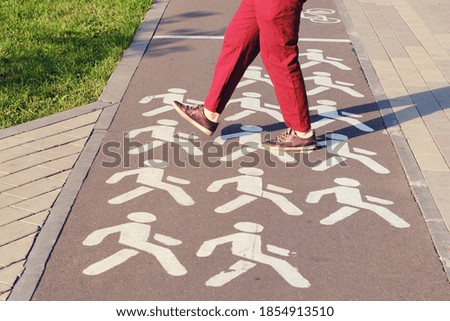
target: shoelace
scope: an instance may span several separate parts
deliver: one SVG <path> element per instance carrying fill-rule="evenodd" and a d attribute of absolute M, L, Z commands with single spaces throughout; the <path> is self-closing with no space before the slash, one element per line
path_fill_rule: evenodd
<path fill-rule="evenodd" d="M 281 143 L 286 141 L 289 136 L 291 136 L 293 131 L 292 128 L 287 128 L 285 132 L 285 133 L 282 134 L 276 137 L 276 139 L 277 143 Z"/>
<path fill-rule="evenodd" d="M 188 105 L 187 107 L 190 109 L 195 109 L 193 110 L 199 109 L 204 106 L 202 105 Z"/>

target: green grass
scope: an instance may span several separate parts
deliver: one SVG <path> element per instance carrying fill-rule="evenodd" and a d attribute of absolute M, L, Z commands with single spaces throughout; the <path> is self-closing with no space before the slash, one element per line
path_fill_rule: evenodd
<path fill-rule="evenodd" d="M 128 46 L 137 28 L 151 5 L 152 0 L 0 0 L 0 128 L 4 128 L 98 100 L 101 93 L 124 51 Z"/>

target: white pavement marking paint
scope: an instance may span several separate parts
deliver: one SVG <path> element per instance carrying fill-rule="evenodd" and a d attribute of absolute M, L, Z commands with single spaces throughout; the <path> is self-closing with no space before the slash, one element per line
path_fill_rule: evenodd
<path fill-rule="evenodd" d="M 354 179 L 346 178 L 338 178 L 333 181 L 339 186 L 326 189 L 310 192 L 306 200 L 306 203 L 317 204 L 323 196 L 330 194 L 334 194 L 338 203 L 344 205 L 342 208 L 331 214 L 325 219 L 321 220 L 321 224 L 326 225 L 333 225 L 347 218 L 363 209 L 365 209 L 373 212 L 388 222 L 388 223 L 397 228 L 407 228 L 411 226 L 408 223 L 388 209 L 379 205 L 373 203 L 383 204 L 384 205 L 393 204 L 393 202 L 375 197 L 370 196 L 366 196 L 366 198 L 370 203 L 363 201 L 361 193 L 359 189 L 360 183 Z"/>
<path fill-rule="evenodd" d="M 233 255 L 242 258 L 230 267 L 227 271 L 224 271 L 210 278 L 205 284 L 211 287 L 221 287 L 254 267 L 259 263 L 271 266 L 284 280 L 292 286 L 298 288 L 305 288 L 310 287 L 309 281 L 302 276 L 297 269 L 284 260 L 263 253 L 261 236 L 257 234 L 262 232 L 264 227 L 258 224 L 250 222 L 239 222 L 233 226 L 240 232 L 230 235 L 221 237 L 204 242 L 197 252 L 197 257 L 206 257 L 211 256 L 217 246 L 229 243 L 231 243 L 231 251 Z M 283 257 L 289 255 L 290 251 L 279 247 L 273 252 L 281 252 Z M 275 249 L 276 247 L 268 245 L 271 249 Z"/>
<path fill-rule="evenodd" d="M 312 80 L 318 87 L 311 89 L 307 92 L 308 96 L 312 96 L 323 92 L 332 89 L 336 89 L 344 92 L 354 97 L 361 98 L 365 96 L 351 88 L 355 84 L 345 82 L 337 81 L 333 83 L 330 73 L 324 72 L 314 72 L 313 75 L 315 76 L 305 77 L 304 79 L 305 81 Z"/>
<path fill-rule="evenodd" d="M 191 155 L 198 156 L 204 155 L 202 151 L 192 143 L 192 139 L 199 138 L 194 135 L 190 135 L 186 133 L 178 133 L 176 136 L 176 125 L 178 125 L 178 121 L 167 119 L 161 119 L 156 122 L 159 124 L 143 128 L 132 130 L 125 136 L 131 139 L 143 133 L 151 133 L 150 138 L 154 140 L 140 147 L 131 149 L 128 153 L 133 154 L 145 153 L 152 150 L 166 143 L 173 143 L 177 144 L 187 153 Z"/>
<path fill-rule="evenodd" d="M 377 155 L 376 153 L 368 150 L 357 148 L 353 148 L 354 153 L 350 149 L 347 136 L 340 134 L 330 133 L 325 135 L 326 140 L 318 143 L 319 146 L 326 147 L 329 154 L 335 155 L 312 168 L 314 171 L 324 171 L 348 159 L 357 160 L 378 174 L 387 174 L 391 172 L 368 156 L 373 156 Z"/>
<path fill-rule="evenodd" d="M 301 18 L 310 20 L 311 22 L 323 24 L 331 24 L 340 23 L 341 21 L 340 19 L 327 17 L 336 13 L 336 11 L 332 9 L 322 8 L 310 8 L 308 9 L 303 11 L 301 15 Z"/>
<path fill-rule="evenodd" d="M 299 57 L 304 57 L 309 61 L 300 65 L 302 70 L 324 63 L 331 65 L 341 70 L 343 70 L 347 71 L 352 70 L 351 68 L 341 63 L 342 59 L 330 57 L 324 57 L 323 50 L 317 49 L 307 49 L 305 53 L 303 53 L 299 54 Z"/>
<path fill-rule="evenodd" d="M 336 106 L 337 104 L 336 102 L 329 100 L 318 100 L 317 102 L 319 105 L 309 107 L 310 111 L 317 111 L 318 115 L 323 118 L 311 124 L 312 129 L 317 129 L 321 127 L 325 126 L 335 121 L 340 121 L 345 122 L 350 125 L 355 127 L 360 130 L 366 132 L 373 132 L 374 130 L 370 127 L 354 118 L 360 118 L 363 116 L 355 114 L 346 112 L 338 111 Z"/>
<path fill-rule="evenodd" d="M 257 82 L 261 82 L 267 84 L 268 84 L 273 87 L 273 84 L 270 78 L 267 74 L 263 76 L 262 73 L 263 68 L 258 66 L 249 66 L 245 72 L 242 78 L 243 80 L 238 83 L 237 88 L 240 88 L 253 84 Z"/>
<path fill-rule="evenodd" d="M 109 184 L 115 184 L 119 182 L 124 178 L 130 176 L 137 175 L 136 183 L 143 185 L 131 191 L 116 197 L 107 202 L 110 204 L 122 204 L 147 193 L 155 189 L 163 190 L 169 193 L 177 203 L 183 206 L 190 206 L 195 204 L 195 201 L 180 187 L 176 185 L 165 182 L 164 183 L 165 169 L 167 165 L 166 161 L 159 164 L 152 160 L 151 164 L 146 162 L 146 167 L 117 173 L 110 177 L 106 182 Z M 168 176 L 165 180 L 177 184 L 185 185 L 190 184 L 190 181 L 170 176 Z"/>
<path fill-rule="evenodd" d="M 300 216 L 303 212 L 286 198 L 281 195 L 263 190 L 263 181 L 261 177 L 264 173 L 263 170 L 256 168 L 242 168 L 238 170 L 242 175 L 226 179 L 218 180 L 212 183 L 207 189 L 208 192 L 217 192 L 224 186 L 228 184 L 237 183 L 237 191 L 245 194 L 215 209 L 215 212 L 221 214 L 229 213 L 260 198 L 264 198 L 270 200 L 282 210 L 286 214 L 294 216 Z M 274 185 L 270 185 L 272 190 L 275 190 L 279 193 L 292 193 L 293 191 L 279 187 Z"/>
<path fill-rule="evenodd" d="M 129 201 L 141 196 L 153 190 L 152 188 L 146 187 L 141 186 L 129 192 L 123 194 L 108 201 L 109 204 L 116 205 L 122 204 Z"/>
<path fill-rule="evenodd" d="M 223 162 L 231 162 L 236 160 L 258 150 L 261 150 L 269 152 L 272 155 L 276 157 L 282 162 L 287 164 L 290 163 L 295 163 L 296 159 L 284 152 L 280 150 L 270 149 L 266 149 L 262 144 L 262 137 L 261 132 L 264 130 L 259 126 L 242 126 L 240 131 L 220 136 L 215 139 L 214 143 L 221 145 L 224 145 L 226 141 L 233 139 L 238 138 L 241 148 L 224 156 L 219 159 Z"/>
<path fill-rule="evenodd" d="M 154 256 L 169 275 L 176 276 L 180 276 L 184 275 L 188 272 L 168 248 L 152 243 L 148 241 L 151 235 L 151 226 L 148 224 L 156 221 L 156 217 L 152 214 L 144 212 L 135 212 L 127 216 L 131 222 L 95 231 L 88 236 L 82 243 L 86 246 L 94 246 L 99 244 L 108 236 L 116 233 L 120 233 L 119 243 L 132 249 L 123 249 L 112 255 L 87 267 L 82 273 L 93 276 L 101 274 L 125 262 L 132 257 L 140 253 L 140 251 L 145 252 Z M 154 234 L 154 240 L 166 246 L 174 246 L 182 244 L 181 241 L 159 234 Z"/>
<path fill-rule="evenodd" d="M 245 92 L 241 95 L 244 97 L 229 100 L 228 105 L 239 103 L 241 108 L 245 110 L 244 111 L 229 117 L 225 118 L 226 121 L 236 121 L 255 113 L 260 112 L 264 113 L 270 116 L 279 122 L 283 122 L 283 118 L 280 112 L 274 109 L 279 109 L 279 106 L 268 104 L 261 106 L 261 94 L 253 92 Z"/>
<path fill-rule="evenodd" d="M 200 40 L 222 40 L 225 38 L 222 36 L 200 36 L 178 35 L 158 35 L 153 37 L 153 39 L 179 39 Z M 299 42 L 312 42 L 333 43 L 350 43 L 352 42 L 348 39 L 338 39 L 316 38 L 301 38 L 300 37 Z"/>
<path fill-rule="evenodd" d="M 172 105 L 173 101 L 178 101 L 184 104 L 185 100 L 185 95 L 187 92 L 187 90 L 180 88 L 170 88 L 167 93 L 147 96 L 143 98 L 138 102 L 141 104 L 146 104 L 150 103 L 153 99 L 162 99 L 162 101 L 165 105 L 144 113 L 143 112 L 143 116 L 150 117 L 154 116 L 173 110 L 173 106 Z M 197 104 L 203 104 L 203 102 L 201 101 L 190 99 L 186 99 L 186 103 Z"/>

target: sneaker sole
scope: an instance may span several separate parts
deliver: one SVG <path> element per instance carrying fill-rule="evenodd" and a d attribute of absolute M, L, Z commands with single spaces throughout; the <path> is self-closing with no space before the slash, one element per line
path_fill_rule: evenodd
<path fill-rule="evenodd" d="M 177 113 L 181 116 L 191 124 L 208 136 L 212 136 L 214 132 L 213 132 L 202 126 L 191 118 L 186 114 L 177 106 L 175 102 L 173 102 L 172 105 Z"/>

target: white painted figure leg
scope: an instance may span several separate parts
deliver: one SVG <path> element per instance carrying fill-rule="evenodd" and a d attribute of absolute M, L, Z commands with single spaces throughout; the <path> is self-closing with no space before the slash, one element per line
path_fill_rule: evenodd
<path fill-rule="evenodd" d="M 129 249 L 124 249 L 102 260 L 91 265 L 83 270 L 83 274 L 92 276 L 99 275 L 123 263 L 132 257 L 138 254 L 139 252 L 135 250 Z"/>
<path fill-rule="evenodd" d="M 409 228 L 410 224 L 388 209 L 374 204 L 364 203 L 363 209 L 364 208 L 372 211 L 388 222 L 391 225 L 397 228 Z"/>
<path fill-rule="evenodd" d="M 133 190 L 120 195 L 114 198 L 109 200 L 108 203 L 114 205 L 119 205 L 141 196 L 149 192 L 153 191 L 153 189 L 148 187 L 141 186 Z"/>
<path fill-rule="evenodd" d="M 235 121 L 239 120 L 256 113 L 255 111 L 243 110 L 245 111 L 238 112 L 237 114 L 230 116 L 226 117 L 225 120 L 228 121 Z"/>
<path fill-rule="evenodd" d="M 311 286 L 310 282 L 299 273 L 298 269 L 294 267 L 287 262 L 283 260 L 263 254 L 263 255 L 254 258 L 257 262 L 269 265 L 288 283 L 292 286 L 298 288 L 307 288 Z"/>
<path fill-rule="evenodd" d="M 229 213 L 243 206 L 248 204 L 257 199 L 256 197 L 248 195 L 241 195 L 235 199 L 223 205 L 216 208 L 215 211 L 216 213 L 223 214 Z"/>
<path fill-rule="evenodd" d="M 187 274 L 187 270 L 179 261 L 173 253 L 168 249 L 164 247 L 149 243 L 142 243 L 135 247 L 153 255 L 159 262 L 163 268 L 169 275 L 176 276 L 181 276 Z"/>
<path fill-rule="evenodd" d="M 275 204 L 286 214 L 294 216 L 298 216 L 303 214 L 303 212 L 286 198 L 284 196 L 269 192 L 263 190 L 262 197 L 270 200 Z"/>
<path fill-rule="evenodd" d="M 195 204 L 195 202 L 190 195 L 187 194 L 181 187 L 161 182 L 157 185 L 154 186 L 154 187 L 167 191 L 174 199 L 178 204 L 185 206 L 190 206 Z"/>
<path fill-rule="evenodd" d="M 220 287 L 228 283 L 239 276 L 243 274 L 252 268 L 256 266 L 256 264 L 248 261 L 241 260 L 231 266 L 228 271 L 224 271 L 210 278 L 205 284 L 206 286 L 215 287 Z"/>
<path fill-rule="evenodd" d="M 321 220 L 320 223 L 323 225 L 333 225 L 336 223 L 341 221 L 359 211 L 360 211 L 360 209 L 347 206 L 342 207 L 342 208 L 331 214 L 326 218 Z"/>

